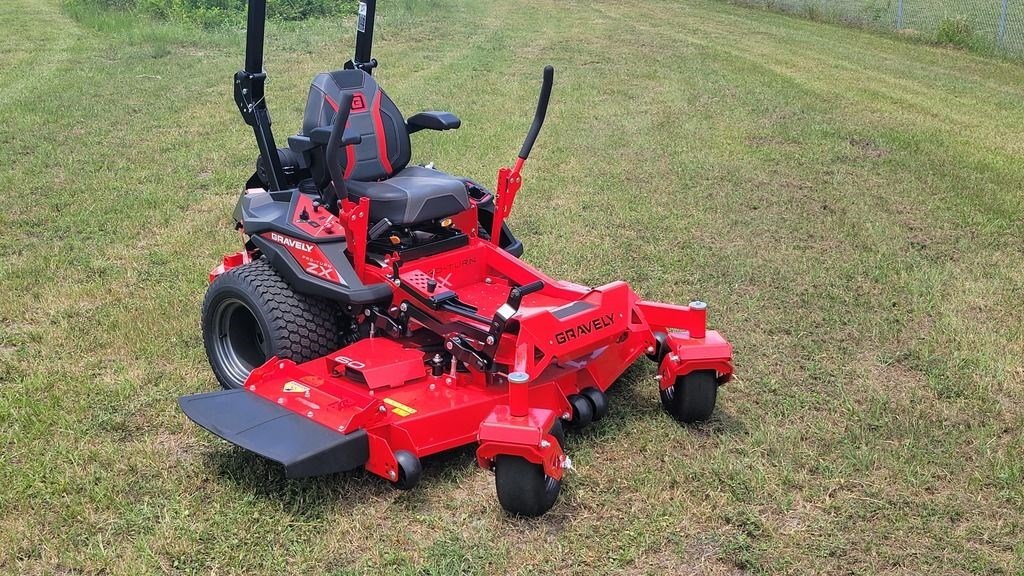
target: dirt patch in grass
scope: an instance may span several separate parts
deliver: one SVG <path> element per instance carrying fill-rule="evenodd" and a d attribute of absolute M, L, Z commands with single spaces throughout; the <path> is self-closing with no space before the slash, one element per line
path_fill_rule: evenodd
<path fill-rule="evenodd" d="M 891 154 L 891 150 L 881 145 L 872 139 L 868 138 L 851 137 L 848 140 L 849 145 L 855 149 L 863 158 L 875 160 L 887 158 Z"/>

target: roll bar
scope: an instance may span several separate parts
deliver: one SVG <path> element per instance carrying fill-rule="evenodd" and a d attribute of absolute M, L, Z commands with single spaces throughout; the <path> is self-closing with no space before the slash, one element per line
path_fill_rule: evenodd
<path fill-rule="evenodd" d="M 375 16 L 376 0 L 359 1 L 356 30 L 356 37 L 354 58 L 345 63 L 345 69 L 360 69 L 370 74 L 377 65 L 377 61 L 371 57 Z"/>
<path fill-rule="evenodd" d="M 266 72 L 263 68 L 266 15 L 266 0 L 248 0 L 247 11 L 247 29 L 244 68 L 234 74 L 234 99 L 245 123 L 252 127 L 260 153 L 265 163 L 269 189 L 281 190 L 286 182 L 271 127 L 271 120 L 265 97 Z M 360 69 L 370 74 L 378 62 L 371 57 L 376 0 L 364 0 L 359 2 L 357 21 L 357 28 L 354 58 L 345 63 L 346 69 Z"/>

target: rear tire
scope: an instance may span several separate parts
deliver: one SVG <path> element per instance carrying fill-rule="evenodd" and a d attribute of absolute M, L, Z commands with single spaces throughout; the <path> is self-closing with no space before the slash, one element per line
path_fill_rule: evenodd
<path fill-rule="evenodd" d="M 710 418 L 716 404 L 718 384 L 716 380 L 714 371 L 697 371 L 677 378 L 673 386 L 660 392 L 663 407 L 675 418 L 684 423 L 694 423 L 704 421 Z"/>
<path fill-rule="evenodd" d="M 337 310 L 329 301 L 296 293 L 265 259 L 258 259 L 230 270 L 217 277 L 207 290 L 202 309 L 202 329 L 207 355 L 216 378 L 224 389 L 241 388 L 251 371 L 274 356 L 299 363 L 311 360 L 337 350 L 339 341 Z"/>

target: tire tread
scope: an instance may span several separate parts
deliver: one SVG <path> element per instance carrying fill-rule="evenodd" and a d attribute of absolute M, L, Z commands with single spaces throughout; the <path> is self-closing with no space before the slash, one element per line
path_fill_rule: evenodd
<path fill-rule="evenodd" d="M 245 293 L 256 302 L 267 323 L 274 349 L 278 357 L 301 363 L 320 357 L 337 350 L 339 340 L 337 310 L 334 304 L 324 299 L 298 293 L 283 279 L 266 259 L 260 258 L 232 269 L 217 278 L 211 286 L 203 303 L 202 313 L 204 320 L 209 313 L 218 283 L 222 283 L 220 287 L 230 287 Z M 220 376 L 216 375 L 222 386 L 229 387 Z"/>

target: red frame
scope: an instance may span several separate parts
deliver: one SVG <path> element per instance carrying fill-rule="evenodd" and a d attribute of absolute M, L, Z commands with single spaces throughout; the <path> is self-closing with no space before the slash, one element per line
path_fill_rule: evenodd
<path fill-rule="evenodd" d="M 480 315 L 489 319 L 507 299 L 510 288 L 541 280 L 543 289 L 524 297 L 515 317 L 519 329 L 504 333 L 495 350 L 495 363 L 529 375 L 528 384 L 509 385 L 505 374 L 483 372 L 472 366 L 434 376 L 422 360 L 411 362 L 416 345 L 411 339 L 391 339 L 388 344 L 373 345 L 362 340 L 326 356 L 301 364 L 275 358 L 252 372 L 245 385 L 249 391 L 343 434 L 362 427 L 369 436 L 368 471 L 395 482 L 399 476 L 395 452 L 404 450 L 421 457 L 478 441 L 477 460 L 482 467 L 491 468 L 497 455 L 515 455 L 544 466 L 546 474 L 560 480 L 567 459 L 550 431 L 556 420 L 573 413 L 567 397 L 591 386 L 605 392 L 637 357 L 657 349 L 656 333 L 663 333 L 667 350 L 657 369 L 661 389 L 668 388 L 679 377 L 697 370 L 714 370 L 720 384 L 730 380 L 732 348 L 717 332 L 706 330 L 706 311 L 703 306 L 682 306 L 642 301 L 625 282 L 613 282 L 593 289 L 551 278 L 499 248 L 500 231 L 522 183 L 522 159 L 513 167 L 499 170 L 495 213 L 490 243 L 477 236 L 477 204 L 452 218 L 453 225 L 468 234 L 468 246 L 402 263 L 397 280 L 393 275 L 394 254 L 382 267 L 366 262 L 369 199 L 343 202 L 336 221 L 344 231 L 353 268 L 364 283 L 388 282 L 394 289 L 394 306 L 407 301 L 444 324 L 461 323 L 486 332 L 489 325 L 453 313 L 427 309 L 416 296 L 428 297 L 427 279 L 436 281 L 440 290 L 456 290 L 460 300 L 476 307 Z M 210 274 L 210 279 L 251 259 L 247 251 L 229 254 Z M 300 263 L 323 256 L 281 241 Z M 427 329 L 411 320 L 414 330 Z"/>

